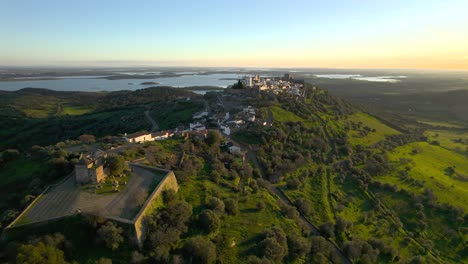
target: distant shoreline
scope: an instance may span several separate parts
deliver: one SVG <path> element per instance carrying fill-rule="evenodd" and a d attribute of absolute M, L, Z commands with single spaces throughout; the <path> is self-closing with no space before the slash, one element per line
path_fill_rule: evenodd
<path fill-rule="evenodd" d="M 65 90 L 57 90 L 45 88 L 35 87 L 25 87 L 20 89 L 12 91 L 4 90 L 0 89 L 0 95 L 8 93 L 13 93 L 21 91 L 30 91 L 55 92 L 76 93 L 76 92 L 83 93 L 95 93 L 109 92 L 131 91 L 135 91 L 126 89 L 111 91 L 89 91 L 71 90 L 73 91 Z M 214 86 L 194 86 L 184 87 L 164 86 L 151 86 L 147 87 L 144 87 L 140 89 L 157 88 L 170 88 L 179 90 L 190 91 L 222 91 L 228 88 L 226 88 Z"/>

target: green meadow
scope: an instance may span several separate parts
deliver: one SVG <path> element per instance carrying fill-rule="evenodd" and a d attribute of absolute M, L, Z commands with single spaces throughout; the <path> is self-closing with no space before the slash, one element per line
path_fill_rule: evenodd
<path fill-rule="evenodd" d="M 311 127 L 314 123 L 310 121 L 298 116 L 294 113 L 284 109 L 279 106 L 273 106 L 268 108 L 271 111 L 272 115 L 274 121 L 281 122 L 303 122 L 306 127 Z"/>
<path fill-rule="evenodd" d="M 349 139 L 352 145 L 359 145 L 359 144 L 367 146 L 372 145 L 386 138 L 386 136 L 399 134 L 400 132 L 384 124 L 374 117 L 364 113 L 360 112 L 349 116 L 346 120 L 357 124 L 361 124 L 361 128 L 364 127 L 368 127 L 371 129 L 375 129 L 375 132 L 370 132 L 365 135 L 361 134 L 359 130 L 351 129 L 348 134 L 349 135 Z"/>
<path fill-rule="evenodd" d="M 419 123 L 428 125 L 436 127 L 454 128 L 463 128 L 463 126 L 454 123 L 438 121 L 430 120 L 418 120 Z"/>
<path fill-rule="evenodd" d="M 455 151 L 459 153 L 464 154 L 468 153 L 468 132 L 464 131 L 450 130 L 428 130 L 423 134 L 428 137 L 429 141 L 438 141 L 440 144 L 440 146 L 449 150 Z"/>
<path fill-rule="evenodd" d="M 399 147 L 389 154 L 389 158 L 394 168 L 391 173 L 378 178 L 381 182 L 393 184 L 397 184 L 400 188 L 404 188 L 418 193 L 422 193 L 426 187 L 431 189 L 437 197 L 439 202 L 461 207 L 468 211 L 468 182 L 465 177 L 468 177 L 468 158 L 462 155 L 438 146 L 435 146 L 425 142 L 418 142 Z M 409 168 L 408 177 L 403 179 L 400 175 L 399 171 L 406 170 L 406 166 Z M 450 175 L 446 172 L 448 167 L 455 167 L 455 175 Z"/>

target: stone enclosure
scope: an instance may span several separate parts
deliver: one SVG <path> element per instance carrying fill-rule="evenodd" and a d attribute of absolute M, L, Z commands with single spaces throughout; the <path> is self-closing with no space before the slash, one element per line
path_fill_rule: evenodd
<path fill-rule="evenodd" d="M 143 218 L 154 210 L 152 203 L 161 196 L 162 191 L 169 189 L 176 191 L 179 189 L 175 175 L 172 171 L 130 163 L 133 175 L 123 191 L 110 194 L 96 194 L 85 190 L 81 187 L 75 184 L 75 177 L 70 176 L 62 182 L 54 186 L 50 187 L 34 200 L 32 204 L 17 217 L 6 229 L 20 228 L 21 226 L 35 224 L 45 224 L 54 220 L 80 213 L 85 213 L 99 216 L 128 225 L 133 229 L 134 237 L 140 247 L 144 236 L 145 231 Z M 134 197 L 141 196 L 141 192 L 147 192 L 147 198 L 143 205 L 138 204 Z"/>

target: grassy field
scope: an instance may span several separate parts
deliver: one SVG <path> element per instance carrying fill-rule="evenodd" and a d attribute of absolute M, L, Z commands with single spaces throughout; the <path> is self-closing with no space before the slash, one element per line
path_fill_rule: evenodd
<path fill-rule="evenodd" d="M 314 123 L 305 119 L 298 116 L 292 112 L 288 111 L 284 109 L 279 106 L 273 106 L 268 108 L 271 111 L 273 118 L 274 121 L 281 122 L 303 122 L 306 127 L 309 127 Z"/>
<path fill-rule="evenodd" d="M 388 155 L 395 168 L 389 175 L 379 177 L 380 181 L 392 184 L 396 184 L 400 187 L 419 193 L 423 192 L 425 187 L 430 188 L 437 197 L 440 202 L 462 207 L 466 211 L 468 211 L 468 181 L 462 180 L 455 175 L 450 176 L 446 173 L 446 169 L 450 166 L 454 166 L 456 172 L 464 176 L 468 176 L 468 158 L 455 152 L 450 151 L 438 146 L 434 146 L 424 142 L 413 143 L 397 148 Z M 409 177 L 404 179 L 399 176 L 398 171 L 404 170 L 406 166 L 410 166 Z M 407 158 L 408 164 L 403 160 Z"/>
<path fill-rule="evenodd" d="M 454 128 L 464 128 L 462 127 L 464 126 L 453 123 L 439 121 L 427 120 L 418 120 L 419 123 L 428 125 L 436 127 Z"/>
<path fill-rule="evenodd" d="M 66 104 L 63 104 L 62 107 L 61 115 L 80 115 L 92 112 L 94 109 L 90 107 L 86 106 L 82 106 Z"/>
<path fill-rule="evenodd" d="M 52 116 L 73 115 L 80 115 L 91 112 L 95 109 L 88 104 L 74 104 L 67 101 L 54 96 L 40 95 L 35 95 L 25 95 L 14 97 L 7 97 L 0 98 L 0 102 L 5 105 L 9 105 L 13 108 L 19 112 L 23 113 L 25 116 L 33 118 L 44 118 Z"/>
<path fill-rule="evenodd" d="M 361 144 L 366 146 L 374 144 L 382 140 L 387 136 L 392 135 L 399 134 L 398 131 L 384 124 L 375 118 L 367 114 L 359 112 L 348 117 L 348 121 L 358 124 L 362 124 L 361 127 L 368 127 L 375 130 L 375 132 L 370 132 L 366 135 L 361 135 L 359 130 L 349 130 L 349 139 L 352 145 L 357 145 Z"/>
<path fill-rule="evenodd" d="M 428 130 L 423 134 L 431 141 L 438 141 L 440 144 L 440 146 L 449 150 L 455 151 L 462 154 L 468 154 L 468 132 L 464 132 L 451 130 Z"/>
<path fill-rule="evenodd" d="M 41 170 L 42 165 L 40 162 L 36 162 L 26 158 L 20 158 L 10 162 L 0 170 L 0 189 L 8 185 L 16 182 L 27 181 L 31 180 L 38 171 Z"/>

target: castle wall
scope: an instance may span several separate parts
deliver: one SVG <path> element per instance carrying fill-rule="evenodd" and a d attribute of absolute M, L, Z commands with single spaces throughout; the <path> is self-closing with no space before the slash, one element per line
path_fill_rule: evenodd
<path fill-rule="evenodd" d="M 104 180 L 105 176 L 102 164 L 101 166 L 97 166 L 96 168 L 89 169 L 90 178 L 91 182 L 95 184 L 98 183 L 102 182 Z"/>
<path fill-rule="evenodd" d="M 137 215 L 132 219 L 125 219 L 118 217 L 107 217 L 107 218 L 121 223 L 130 227 L 132 236 L 132 240 L 136 240 L 137 245 L 141 247 L 145 237 L 146 228 L 145 227 L 145 217 L 152 213 L 159 203 L 158 199 L 162 199 L 162 192 L 166 190 L 171 189 L 177 192 L 179 188 L 176 177 L 173 171 L 167 170 L 136 164 L 132 164 L 132 166 L 138 166 L 149 170 L 158 171 L 166 174 L 149 196 Z M 77 183 L 88 183 L 90 174 L 88 174 L 88 171 L 94 171 L 97 178 L 102 177 L 101 180 L 105 177 L 102 166 L 98 166 L 96 169 L 88 168 L 88 166 L 83 164 L 77 164 L 75 167 L 75 172 L 74 176 Z M 27 209 L 22 212 L 19 217 L 8 226 L 10 230 L 21 216 L 45 193 L 52 186 L 49 186 L 41 195 L 37 197 L 33 203 L 29 205 Z M 70 215 L 59 217 L 59 218 L 33 223 L 35 227 L 52 222 L 60 219 L 69 217 Z M 22 226 L 28 226 L 32 223 L 25 224 Z M 69 177 L 73 177 L 72 173 Z"/>
<path fill-rule="evenodd" d="M 88 169 L 87 165 L 81 164 L 76 164 L 75 167 L 75 177 L 76 183 L 84 184 L 89 182 L 89 178 Z"/>
<path fill-rule="evenodd" d="M 146 229 L 145 230 L 144 220 L 145 216 L 146 216 L 152 212 L 151 207 L 151 203 L 161 196 L 163 191 L 166 190 L 171 189 L 177 192 L 179 187 L 174 173 L 170 170 L 167 175 L 161 181 L 147 200 L 140 211 L 137 216 L 133 219 L 136 237 L 138 243 L 141 248 L 143 242 Z"/>

